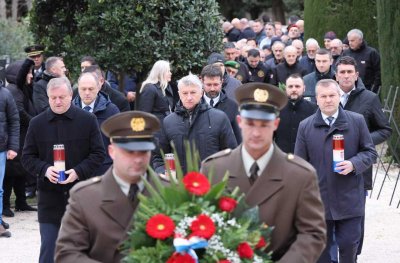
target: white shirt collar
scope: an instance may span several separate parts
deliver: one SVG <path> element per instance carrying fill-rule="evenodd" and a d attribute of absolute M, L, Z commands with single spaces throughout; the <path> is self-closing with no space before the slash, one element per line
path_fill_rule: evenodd
<path fill-rule="evenodd" d="M 334 118 L 331 124 L 332 125 L 334 124 L 338 116 L 339 112 L 339 110 L 337 110 L 333 115 L 329 115 L 329 116 L 325 114 L 322 111 L 321 114 L 323 119 L 329 126 L 329 121 L 326 119 L 331 116 L 334 117 Z"/>
<path fill-rule="evenodd" d="M 213 107 L 215 107 L 215 105 L 219 102 L 220 96 L 220 92 L 219 95 L 217 97 L 213 98 L 214 105 Z M 207 103 L 210 105 L 211 98 L 209 98 L 205 93 L 203 96 Z"/>
<path fill-rule="evenodd" d="M 345 106 L 348 100 L 348 98 L 350 94 L 354 89 L 355 91 L 355 85 L 350 91 L 346 93 L 347 92 L 344 92 L 341 88 L 340 91 L 340 100 L 343 107 Z"/>
<path fill-rule="evenodd" d="M 341 88 L 340 91 L 340 96 L 343 96 L 345 94 L 350 95 L 350 93 L 354 90 L 355 90 L 356 87 L 354 86 L 350 91 L 346 93 L 347 92 L 344 92 Z"/>
<path fill-rule="evenodd" d="M 127 196 L 128 196 L 129 191 L 130 187 L 130 183 L 129 183 L 125 181 L 115 174 L 115 170 L 113 168 L 112 173 L 112 174 L 116 182 L 120 188 L 123 193 Z M 142 180 L 141 180 L 136 184 L 138 184 L 139 190 L 140 193 L 144 188 L 144 184 Z M 145 174 L 144 177 L 147 178 L 147 174 Z"/>
<path fill-rule="evenodd" d="M 81 106 L 82 110 L 85 106 L 90 106 L 90 108 L 91 108 L 89 112 L 93 112 L 95 102 L 97 98 L 96 96 L 96 99 L 91 102 L 93 103 L 91 103 L 88 105 L 87 105 L 81 101 Z"/>
<path fill-rule="evenodd" d="M 262 155 L 258 160 L 254 160 L 252 156 L 249 154 L 244 145 L 242 146 L 242 150 L 241 152 L 245 170 L 248 177 L 250 177 L 250 169 L 254 162 L 257 162 L 257 164 L 259 168 L 258 172 L 258 176 L 260 176 L 268 164 L 272 156 L 274 148 L 274 147 L 273 143 L 271 145 L 267 152 Z"/>

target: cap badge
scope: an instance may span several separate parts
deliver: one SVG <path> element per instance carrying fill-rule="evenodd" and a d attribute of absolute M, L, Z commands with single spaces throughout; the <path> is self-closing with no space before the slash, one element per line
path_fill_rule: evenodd
<path fill-rule="evenodd" d="M 254 92 L 254 100 L 258 102 L 266 102 L 268 100 L 269 94 L 267 90 L 261 89 L 256 89 Z"/>
<path fill-rule="evenodd" d="M 145 119 L 143 118 L 132 118 L 131 121 L 131 127 L 133 131 L 138 132 L 143 131 L 145 128 L 146 122 L 145 124 Z"/>

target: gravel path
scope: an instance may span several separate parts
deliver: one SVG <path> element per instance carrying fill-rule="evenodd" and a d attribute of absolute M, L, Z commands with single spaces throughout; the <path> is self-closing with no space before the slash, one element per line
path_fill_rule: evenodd
<path fill-rule="evenodd" d="M 398 263 L 400 254 L 400 208 L 395 208 L 400 198 L 400 189 L 397 190 L 392 205 L 388 206 L 393 189 L 398 170 L 393 168 L 390 172 L 389 180 L 386 180 L 384 187 L 379 200 L 376 199 L 384 174 L 380 172 L 377 178 L 374 191 L 371 198 L 367 197 L 366 212 L 366 229 L 364 246 L 362 255 L 359 258 L 358 263 Z M 10 225 L 10 230 L 12 234 L 12 238 L 0 238 L 0 246 L 1 250 L 0 263 L 24 263 L 37 262 L 39 253 L 40 243 L 39 227 L 36 212 L 17 212 L 13 218 L 5 218 Z"/>

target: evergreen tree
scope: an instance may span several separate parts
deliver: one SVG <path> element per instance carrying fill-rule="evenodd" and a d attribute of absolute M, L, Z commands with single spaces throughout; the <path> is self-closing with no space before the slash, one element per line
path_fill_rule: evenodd
<path fill-rule="evenodd" d="M 397 1 L 392 1 L 378 0 L 377 3 L 378 24 L 379 36 L 379 45 L 381 52 L 381 67 L 382 89 L 382 93 L 381 98 L 386 98 L 390 86 L 397 87 L 395 86 L 400 86 L 400 76 L 399 72 L 400 58 L 400 50 L 398 30 L 400 27 L 400 3 Z M 395 106 L 393 117 L 394 121 L 399 127 L 400 123 L 400 102 L 398 98 Z M 399 140 L 396 129 L 394 129 L 389 143 L 394 144 Z M 396 149 L 391 149 L 396 152 L 398 158 L 400 155 L 400 147 L 398 144 Z M 400 159 L 395 161 L 400 162 Z M 393 95 L 394 89 L 391 94 Z"/>
<path fill-rule="evenodd" d="M 358 28 L 363 32 L 364 38 L 369 45 L 378 48 L 378 37 L 376 15 L 376 0 L 361 0 L 357 1 L 335 0 L 305 0 L 304 21 L 305 19 L 305 40 L 311 37 L 317 39 L 321 45 L 323 41 L 324 34 L 329 31 L 333 31 L 336 33 L 337 37 L 343 40 L 346 36 L 348 31 L 354 28 Z"/>
<path fill-rule="evenodd" d="M 172 68 L 176 76 L 186 74 L 190 71 L 197 72 L 203 66 L 209 53 L 221 50 L 223 36 L 220 24 L 220 15 L 218 9 L 218 5 L 215 0 L 178 0 L 172 1 L 150 0 L 113 0 L 59 1 L 43 0 L 36 3 L 33 10 L 33 30 L 40 42 L 48 47 L 49 53 L 58 54 L 65 54 L 69 69 L 75 72 L 79 72 L 79 58 L 84 55 L 92 55 L 104 68 L 116 72 L 121 79 L 125 72 L 136 71 L 139 75 L 139 81 L 142 81 L 149 71 L 154 62 L 160 59 L 169 60 L 172 64 Z"/>

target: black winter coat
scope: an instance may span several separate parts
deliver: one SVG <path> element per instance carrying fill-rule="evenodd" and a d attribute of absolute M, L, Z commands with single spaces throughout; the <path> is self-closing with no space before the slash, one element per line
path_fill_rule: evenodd
<path fill-rule="evenodd" d="M 359 77 L 362 79 L 365 86 L 368 90 L 377 89 L 381 84 L 380 56 L 377 50 L 367 45 L 367 44 L 364 40 L 359 49 L 355 50 L 348 49 L 343 52 L 343 56 L 349 56 L 354 58 L 357 62 L 357 69 L 359 73 Z"/>
<path fill-rule="evenodd" d="M 305 75 L 309 74 L 315 70 L 315 59 L 311 59 L 307 55 L 303 56 L 302 56 L 299 61 L 300 66 L 305 70 Z"/>
<path fill-rule="evenodd" d="M 107 94 L 112 103 L 116 105 L 118 108 L 120 112 L 129 111 L 130 111 L 130 106 L 128 101 L 123 93 L 111 87 L 111 85 L 107 82 L 105 82 L 102 86 L 101 91 Z"/>
<path fill-rule="evenodd" d="M 315 113 L 317 109 L 317 105 L 302 98 L 303 99 L 293 102 L 289 100 L 287 104 L 280 112 L 280 122 L 278 128 L 274 134 L 275 143 L 278 145 L 281 150 L 287 153 L 293 153 L 294 151 L 297 133 L 300 122 Z"/>
<path fill-rule="evenodd" d="M 32 100 L 32 85 L 26 85 L 26 75 L 29 73 L 31 65 L 35 62 L 29 59 L 24 60 L 26 61 L 18 61 L 10 64 L 6 71 L 6 76 L 8 84 L 7 88 L 11 93 L 15 101 L 18 110 L 20 123 L 20 148 L 16 157 L 11 161 L 19 161 L 22 154 L 22 150 L 24 143 L 30 120 L 36 115 Z"/>
<path fill-rule="evenodd" d="M 38 114 L 46 110 L 49 106 L 49 100 L 47 94 L 47 85 L 50 80 L 55 77 L 46 71 L 42 73 L 42 77 L 39 81 L 35 82 L 33 86 L 33 100 L 35 109 Z"/>
<path fill-rule="evenodd" d="M 105 157 L 105 150 L 96 118 L 94 115 L 72 105 L 65 114 L 56 114 L 52 112 L 50 108 L 32 119 L 28 131 L 26 138 L 21 161 L 25 169 L 37 178 L 38 192 L 38 217 L 40 223 L 47 223 L 60 224 L 68 201 L 69 190 L 78 180 L 73 183 L 65 185 L 51 183 L 45 176 L 48 167 L 53 166 L 54 161 L 53 156 L 53 145 L 58 144 L 64 144 L 65 150 L 66 170 L 75 169 L 80 181 L 85 180 L 93 176 L 95 171 L 102 163 Z"/>
<path fill-rule="evenodd" d="M 165 97 L 158 83 L 154 84 L 148 83 L 144 87 L 140 94 L 139 100 L 137 104 L 137 110 L 146 112 L 151 113 L 159 119 L 161 124 L 162 124 L 165 117 L 174 111 L 175 104 L 174 101 L 174 96 L 172 88 L 169 84 L 165 90 Z"/>
<path fill-rule="evenodd" d="M 222 90 L 224 91 L 228 98 L 229 98 L 235 101 L 236 102 L 235 92 L 238 87 L 242 85 L 242 83 L 237 79 L 233 77 L 226 73 L 225 73 L 223 77 Z"/>
<path fill-rule="evenodd" d="M 213 107 L 222 111 L 227 115 L 232 127 L 237 143 L 240 144 L 242 141 L 241 131 L 238 125 L 236 118 L 239 113 L 238 109 L 238 105 L 235 101 L 230 98 L 228 98 L 226 94 L 223 92 L 221 92 L 219 101 Z"/>
<path fill-rule="evenodd" d="M 19 137 L 20 133 L 19 131 L 20 127 L 18 110 L 12 95 L 3 85 L 3 84 L 0 80 L 0 152 L 11 150 L 18 152 L 19 148 Z"/>
<path fill-rule="evenodd" d="M 302 76 L 304 76 L 306 71 L 301 67 L 298 61 L 296 61 L 296 63 L 292 65 L 288 65 L 286 61 L 284 61 L 284 62 L 277 65 L 276 68 L 272 69 L 273 76 L 271 77 L 271 81 L 270 83 L 277 86 L 281 83 L 285 84 L 288 77 L 292 74 L 297 73 L 301 75 Z"/>
<path fill-rule="evenodd" d="M 117 106 L 110 101 L 107 94 L 100 91 L 95 102 L 94 107 L 92 112 L 96 117 L 98 123 L 99 129 L 102 123 L 107 119 L 112 116 L 120 112 Z M 113 162 L 111 158 L 108 154 L 108 151 L 106 151 L 106 157 L 102 165 L 98 168 L 94 174 L 97 176 L 102 175 L 106 172 Z M 103 144 L 105 149 L 108 149 L 108 145 L 110 144 L 110 139 L 102 133 Z M 80 109 L 82 105 L 80 96 L 76 96 L 73 101 L 73 104 Z"/>
<path fill-rule="evenodd" d="M 315 71 L 311 73 L 304 76 L 303 78 L 305 86 L 305 93 L 302 95 L 306 98 L 310 98 L 308 99 L 316 104 L 315 88 L 316 84 L 319 80 L 326 79 L 335 79 L 335 73 L 331 66 L 331 69 L 326 73 L 320 73 L 315 67 Z"/>
<path fill-rule="evenodd" d="M 176 106 L 175 112 L 167 116 L 164 121 L 159 144 L 164 153 L 172 153 L 171 142 L 175 147 L 184 172 L 186 169 L 185 146 L 184 141 L 186 140 L 195 144 L 200 155 L 200 159 L 203 160 L 207 157 L 221 150 L 229 148 L 235 148 L 237 144 L 230 122 L 226 114 L 218 110 L 211 108 L 203 99 L 190 114 L 179 102 Z M 165 167 L 160 152 L 156 151 L 153 162 L 153 166 L 158 173 L 165 173 Z"/>
<path fill-rule="evenodd" d="M 347 101 L 344 108 L 346 110 L 356 112 L 363 115 L 375 146 L 385 141 L 391 136 L 392 130 L 390 125 L 388 119 L 382 110 L 382 106 L 378 95 L 366 89 L 363 84 L 361 80 L 359 79 L 356 84 L 356 89 L 351 92 Z M 363 173 L 364 177 L 364 185 L 366 190 L 372 190 L 372 165 L 368 170 Z"/>

